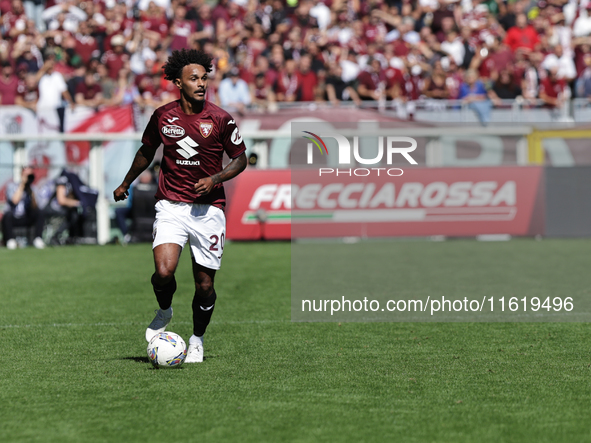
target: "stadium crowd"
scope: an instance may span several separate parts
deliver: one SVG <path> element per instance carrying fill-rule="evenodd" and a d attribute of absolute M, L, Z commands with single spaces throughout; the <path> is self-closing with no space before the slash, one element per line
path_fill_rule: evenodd
<path fill-rule="evenodd" d="M 172 49 L 200 48 L 215 56 L 214 71 L 210 77 L 209 99 L 240 114 L 248 107 L 273 111 L 279 102 L 352 100 L 358 104 L 365 100 L 406 102 L 422 98 L 441 99 L 461 99 L 473 105 L 476 112 L 487 112 L 482 106 L 502 105 L 500 100 L 522 97 L 524 101 L 540 101 L 548 107 L 559 107 L 567 97 L 591 97 L 591 0 L 319 0 L 218 0 L 217 4 L 203 0 L 91 0 L 79 2 L 52 0 L 1 0 L 0 83 L 1 104 L 31 107 L 59 107 L 59 102 L 94 107 L 135 103 L 142 107 L 154 107 L 179 97 L 175 86 L 163 79 L 161 67 Z"/>

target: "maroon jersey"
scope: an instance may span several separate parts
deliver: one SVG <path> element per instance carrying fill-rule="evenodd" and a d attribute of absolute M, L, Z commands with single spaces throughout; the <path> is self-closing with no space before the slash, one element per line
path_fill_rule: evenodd
<path fill-rule="evenodd" d="M 180 106 L 180 99 L 159 107 L 153 114 L 143 134 L 142 143 L 155 149 L 163 143 L 163 155 L 156 198 L 181 202 L 214 205 L 221 208 L 225 203 L 225 195 L 222 183 L 216 185 L 208 195 L 198 196 L 193 188 L 199 179 L 209 177 L 221 171 L 224 151 L 232 160 L 245 152 L 246 148 L 234 119 L 223 109 L 206 100 L 203 110 L 199 114 L 188 115 L 183 112 Z"/>

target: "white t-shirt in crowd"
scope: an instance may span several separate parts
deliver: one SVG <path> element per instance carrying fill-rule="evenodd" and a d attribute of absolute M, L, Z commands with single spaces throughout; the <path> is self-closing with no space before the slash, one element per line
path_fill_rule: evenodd
<path fill-rule="evenodd" d="M 55 71 L 50 74 L 46 74 L 40 79 L 38 87 L 39 91 L 39 99 L 37 105 L 38 109 L 53 109 L 61 107 L 63 102 L 62 93 L 67 90 L 67 85 L 61 73 Z"/>

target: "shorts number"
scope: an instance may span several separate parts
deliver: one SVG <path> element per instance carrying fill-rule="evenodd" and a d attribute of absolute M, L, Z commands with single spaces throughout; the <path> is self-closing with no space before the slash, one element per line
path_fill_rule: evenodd
<path fill-rule="evenodd" d="M 210 240 L 212 240 L 212 243 L 209 248 L 210 251 L 218 251 L 218 241 L 220 244 L 221 249 L 223 252 L 225 237 L 223 232 L 221 235 L 221 242 L 219 236 L 215 235 L 210 236 Z"/>

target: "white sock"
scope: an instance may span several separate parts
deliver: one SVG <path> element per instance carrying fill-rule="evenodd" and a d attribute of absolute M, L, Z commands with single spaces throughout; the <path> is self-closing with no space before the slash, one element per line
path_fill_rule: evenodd
<path fill-rule="evenodd" d="M 202 346 L 203 346 L 203 336 L 199 336 L 193 335 L 190 338 L 189 343 L 190 345 L 194 344 L 198 344 Z"/>

